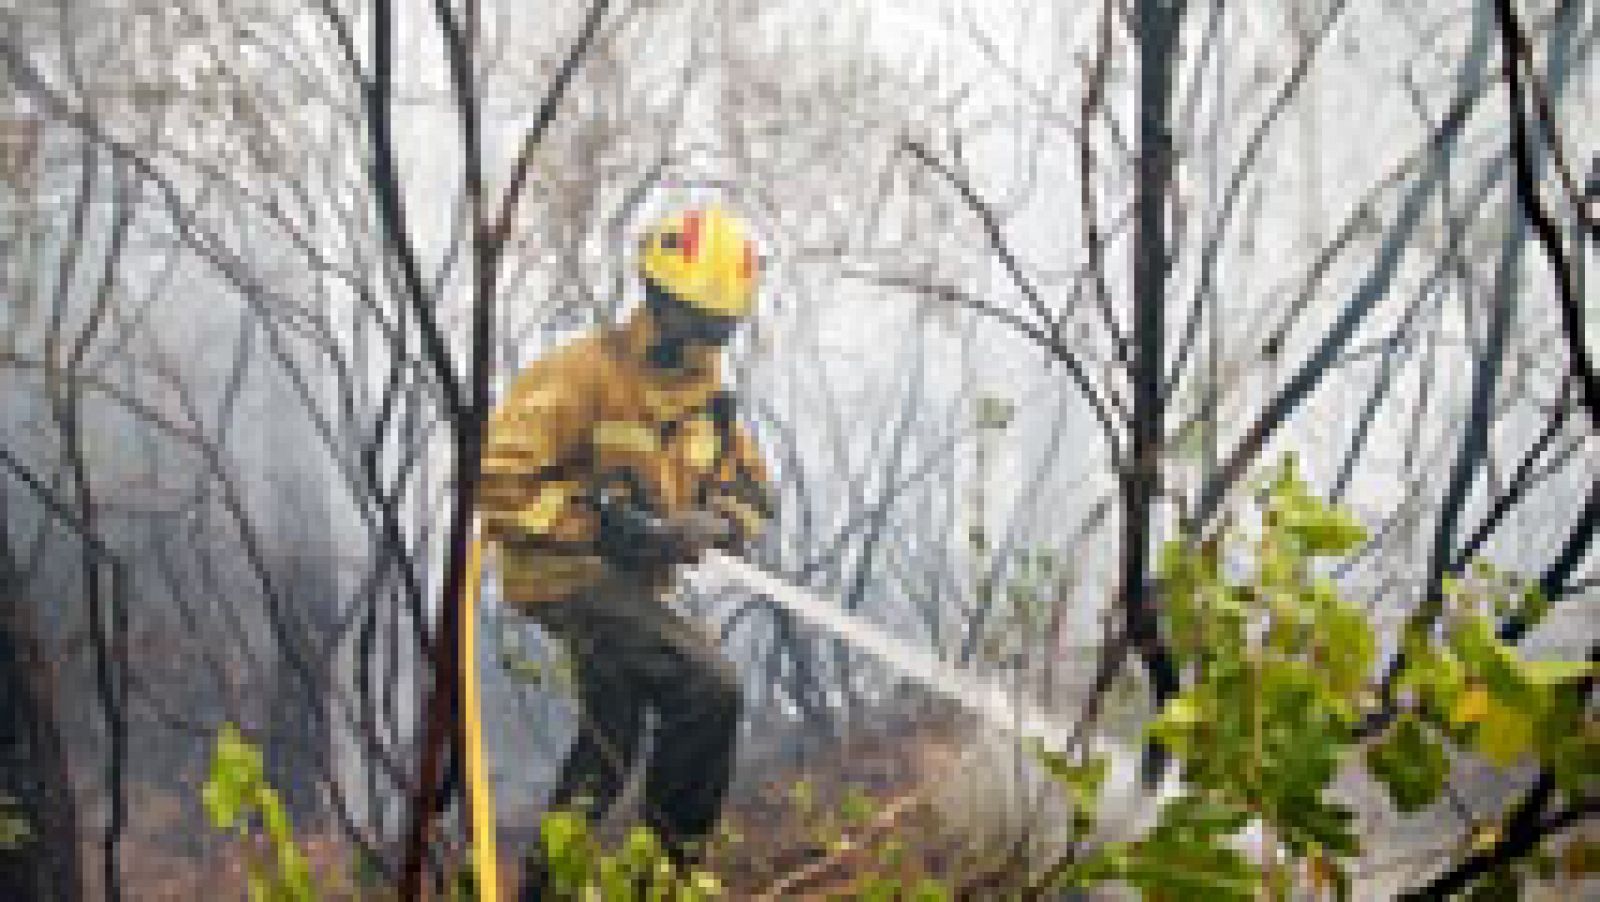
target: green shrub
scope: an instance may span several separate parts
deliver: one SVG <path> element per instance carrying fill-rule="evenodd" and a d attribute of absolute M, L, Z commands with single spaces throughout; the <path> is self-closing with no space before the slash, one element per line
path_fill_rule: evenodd
<path fill-rule="evenodd" d="M 241 841 L 251 902 L 311 902 L 319 897 L 307 860 L 294 839 L 292 825 L 275 790 L 266 782 L 260 750 L 244 740 L 233 724 L 226 724 L 220 731 L 203 794 L 204 807 L 213 824 L 220 830 L 233 832 Z M 267 850 L 266 861 L 256 850 L 263 842 Z"/>
<path fill-rule="evenodd" d="M 1407 630 L 1399 706 L 1380 736 L 1360 737 L 1356 728 L 1378 703 L 1374 632 L 1365 609 L 1344 597 L 1323 573 L 1329 560 L 1347 554 L 1366 538 L 1354 518 L 1312 496 L 1289 460 L 1258 497 L 1259 530 L 1228 530 L 1209 542 L 1173 541 L 1163 551 L 1160 570 L 1172 649 L 1186 675 L 1186 689 L 1168 701 L 1147 729 L 1180 763 L 1184 788 L 1161 808 L 1155 828 L 1136 842 L 1077 849 L 1048 874 L 1052 884 L 1084 886 L 1113 880 L 1130 884 L 1155 900 L 1290 898 L 1296 885 L 1347 897 L 1349 883 L 1340 863 L 1363 852 L 1350 809 L 1328 798 L 1333 779 L 1348 762 L 1358 759 L 1401 811 L 1415 811 L 1436 802 L 1446 786 L 1452 754 L 1474 753 L 1502 768 L 1531 760 L 1553 771 L 1559 787 L 1575 794 L 1593 793 L 1600 740 L 1580 693 L 1566 690 L 1592 670 L 1587 663 L 1525 661 L 1495 635 L 1494 616 L 1538 617 L 1547 606 L 1482 564 L 1446 586 L 1442 637 L 1418 625 Z M 1085 837 L 1093 826 L 1093 769 L 1046 755 L 1045 763 L 1081 808 L 1077 830 Z M 1264 861 L 1251 863 L 1237 851 L 1247 826 L 1259 835 Z"/>

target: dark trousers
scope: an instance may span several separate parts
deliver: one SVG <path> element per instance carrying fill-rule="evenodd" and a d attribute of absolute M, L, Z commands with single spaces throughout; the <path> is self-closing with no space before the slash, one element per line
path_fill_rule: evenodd
<path fill-rule="evenodd" d="M 620 576 L 568 600 L 531 606 L 529 613 L 566 648 L 578 702 L 579 734 L 562 766 L 550 808 L 584 806 L 593 818 L 602 815 L 620 795 L 643 740 L 646 712 L 654 712 L 655 727 L 644 773 L 644 817 L 667 851 L 680 864 L 695 860 L 697 846 L 714 828 L 732 773 L 742 698 L 736 676 L 712 637 L 674 612 L 662 599 L 662 582 Z"/>

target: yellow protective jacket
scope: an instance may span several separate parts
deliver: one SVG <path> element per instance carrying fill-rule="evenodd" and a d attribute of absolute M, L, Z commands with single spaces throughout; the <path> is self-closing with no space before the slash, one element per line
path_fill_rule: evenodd
<path fill-rule="evenodd" d="M 661 517 L 699 508 L 728 512 L 745 540 L 753 538 L 772 513 L 765 466 L 749 434 L 733 421 L 732 400 L 722 385 L 720 353 L 713 349 L 691 352 L 682 370 L 666 371 L 649 365 L 644 356 L 651 342 L 651 321 L 642 310 L 623 326 L 604 329 L 567 344 L 527 367 L 514 380 L 488 423 L 479 506 L 486 536 L 496 547 L 506 602 L 519 606 L 564 598 L 610 575 L 597 550 L 598 516 L 586 499 L 602 487 L 627 486 L 644 508 Z"/>

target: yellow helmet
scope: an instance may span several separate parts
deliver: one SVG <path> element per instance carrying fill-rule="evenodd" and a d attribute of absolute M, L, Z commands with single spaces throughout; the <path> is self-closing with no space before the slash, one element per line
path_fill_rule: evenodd
<path fill-rule="evenodd" d="M 643 277 L 692 307 L 719 316 L 741 317 L 749 313 L 753 305 L 759 262 L 754 244 L 744 223 L 714 206 L 706 209 L 685 211 L 662 220 L 644 234 L 640 248 L 640 270 Z"/>

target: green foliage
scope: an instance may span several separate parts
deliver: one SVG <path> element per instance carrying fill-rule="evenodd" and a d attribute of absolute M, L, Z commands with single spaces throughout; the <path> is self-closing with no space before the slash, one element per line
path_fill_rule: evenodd
<path fill-rule="evenodd" d="M 1512 867 L 1500 867 L 1478 880 L 1463 896 L 1463 902 L 1504 902 L 1523 898 L 1520 874 Z"/>
<path fill-rule="evenodd" d="M 1206 546 L 1174 541 L 1164 552 L 1162 577 L 1168 589 L 1169 607 L 1182 622 L 1175 645 L 1197 677 L 1183 693 L 1171 699 L 1149 728 L 1152 736 L 1166 745 L 1181 762 L 1189 792 L 1236 812 L 1248 812 L 1264 831 L 1298 858 L 1321 854 L 1354 855 L 1359 843 L 1350 830 L 1351 812 L 1323 797 L 1353 744 L 1353 731 L 1374 660 L 1375 642 L 1362 609 L 1340 597 L 1332 583 L 1319 574 L 1319 560 L 1348 552 L 1365 538 L 1364 530 L 1343 512 L 1328 507 L 1307 490 L 1287 462 L 1261 495 L 1259 534 L 1246 544 L 1248 562 L 1236 578 L 1226 575 L 1220 561 L 1241 538 L 1230 534 Z M 1221 863 L 1220 853 L 1200 846 L 1188 852 Z"/>
<path fill-rule="evenodd" d="M 278 796 L 266 780 L 260 751 L 242 738 L 236 727 L 227 723 L 219 733 L 209 775 L 203 789 L 203 804 L 215 828 L 235 833 L 243 842 L 249 895 L 252 902 L 312 902 L 318 895 L 306 858 L 295 841 L 290 821 Z M 256 844 L 264 840 L 269 856 L 264 862 L 255 851 Z"/>
<path fill-rule="evenodd" d="M 579 811 L 553 811 L 542 817 L 540 828 L 541 848 L 554 899 L 643 900 L 650 902 L 694 902 L 724 897 L 722 885 L 713 874 L 696 869 L 681 874 L 652 832 L 643 826 L 634 828 L 616 850 L 606 850 L 592 833 L 588 818 Z"/>
<path fill-rule="evenodd" d="M 854 889 L 853 898 L 857 902 L 947 902 L 955 897 L 943 883 L 930 878 L 924 878 L 909 884 L 900 878 L 880 875 L 869 875 Z"/>
<path fill-rule="evenodd" d="M 790 804 L 795 808 L 802 818 L 807 818 L 812 814 L 816 806 L 815 793 L 815 788 L 809 780 L 797 780 L 788 787 L 788 796 Z"/>
<path fill-rule="evenodd" d="M 1251 817 L 1246 810 L 1219 800 L 1198 795 L 1184 795 L 1163 806 L 1157 825 L 1144 837 L 1136 842 L 1107 844 L 1063 871 L 1059 883 L 1068 886 L 1086 886 L 1109 881 L 1123 881 L 1139 889 L 1146 899 L 1161 902 L 1194 899 L 1247 902 L 1256 898 L 1256 874 L 1252 866 L 1234 849 L 1227 845 L 1227 839 L 1242 830 Z"/>
<path fill-rule="evenodd" d="M 858 826 L 866 823 L 874 815 L 876 806 L 873 800 L 858 787 L 851 787 L 840 802 L 839 813 L 843 821 L 852 826 Z"/>
<path fill-rule="evenodd" d="M 1397 808 L 1403 812 L 1414 812 L 1432 804 L 1443 791 L 1449 771 L 1449 764 L 1441 744 L 1415 716 L 1405 715 L 1392 727 L 1385 738 L 1367 750 L 1367 770 L 1385 786 Z"/>
<path fill-rule="evenodd" d="M 1257 812 L 1290 847 L 1300 851 L 1313 844 L 1342 852 L 1354 852 L 1356 841 L 1346 828 L 1350 813 L 1321 800 L 1342 760 L 1352 726 L 1347 705 L 1335 696 L 1319 673 L 1301 661 L 1237 661 L 1212 668 L 1211 677 L 1174 699 L 1152 725 L 1151 731 L 1183 761 L 1188 782 Z"/>
<path fill-rule="evenodd" d="M 701 902 L 727 897 L 719 878 L 708 869 L 679 870 L 650 829 L 636 826 L 615 849 L 607 849 L 595 835 L 584 812 L 560 809 L 542 816 L 539 833 L 540 852 L 549 878 L 551 899 L 602 902 Z M 203 795 L 203 805 L 213 826 L 240 839 L 251 902 L 313 902 L 322 897 L 277 794 L 267 781 L 261 752 L 228 723 L 219 733 Z M 903 870 L 904 846 L 891 835 L 870 852 L 883 873 L 864 876 L 853 898 L 891 902 L 941 902 L 955 898 L 946 885 L 930 878 L 891 873 Z M 839 846 L 839 824 L 864 825 L 875 813 L 875 801 L 857 788 L 846 793 L 835 812 L 817 805 L 814 786 L 802 780 L 791 787 L 791 800 L 808 815 L 822 815 Z M 462 871 L 453 883 L 448 897 L 460 900 L 475 898 L 470 871 Z M 5 818 L 11 798 L 0 794 L 0 844 L 8 838 Z M 355 884 L 379 890 L 369 865 L 356 875 Z M 17 843 L 28 838 L 26 823 L 18 821 Z"/>
<path fill-rule="evenodd" d="M 1108 762 L 1104 756 L 1095 756 L 1081 763 L 1075 763 L 1068 756 L 1048 750 L 1041 744 L 1035 746 L 1035 754 L 1055 782 L 1064 792 L 1073 805 L 1073 826 L 1076 836 L 1081 837 L 1092 831 L 1098 812 L 1098 800 L 1108 772 Z"/>
<path fill-rule="evenodd" d="M 1594 672 L 1588 663 L 1525 660 L 1496 633 L 1506 618 L 1534 624 L 1549 605 L 1539 594 L 1481 564 L 1445 584 L 1441 603 L 1427 610 L 1403 636 L 1404 666 L 1397 675 L 1394 716 L 1381 734 L 1363 740 L 1355 727 L 1377 702 L 1377 643 L 1365 608 L 1346 598 L 1326 575 L 1331 560 L 1354 550 L 1367 536 L 1356 520 L 1310 493 L 1289 460 L 1264 486 L 1257 499 L 1258 524 L 1230 528 L 1206 542 L 1169 542 L 1158 558 L 1167 632 L 1186 684 L 1146 726 L 1147 735 L 1165 745 L 1182 769 L 1183 790 L 1163 806 L 1152 829 L 1137 840 L 1095 844 L 1097 820 L 1107 773 L 1105 758 L 1072 758 L 1036 748 L 1038 759 L 1073 806 L 1072 849 L 1044 878 L 1057 887 L 1122 882 L 1151 900 L 1291 898 L 1299 888 L 1347 899 L 1351 890 L 1341 862 L 1362 853 L 1351 812 L 1329 798 L 1336 775 L 1349 764 L 1362 764 L 1403 813 L 1435 805 L 1446 789 L 1452 759 L 1472 754 L 1499 766 L 1535 764 L 1551 770 L 1562 793 L 1576 799 L 1600 791 L 1600 729 L 1577 686 Z M 552 812 L 541 821 L 540 844 L 556 899 L 694 902 L 726 896 L 710 871 L 679 872 L 650 831 L 639 827 L 614 851 L 598 841 L 580 812 Z M 310 902 L 317 893 L 282 806 L 264 778 L 260 755 L 230 726 L 222 731 L 204 794 L 212 822 L 244 839 L 252 901 Z M 877 871 L 857 877 L 852 899 L 936 901 L 955 897 L 951 888 L 918 872 L 901 836 L 871 837 L 877 802 L 858 789 L 825 804 L 811 782 L 791 784 L 787 799 L 820 849 L 849 853 Z M 1044 556 L 1024 559 L 1007 594 L 1013 624 L 1024 639 L 1047 622 L 1062 564 Z M 1546 849 L 1532 860 L 1497 872 L 1474 888 L 1475 898 L 1499 898 L 1538 868 L 1581 873 L 1595 868 L 1593 846 L 1576 846 L 1561 863 Z M 1502 828 L 1491 820 L 1479 825 L 1463 848 L 1492 844 Z M 555 667 L 540 671 L 520 661 L 507 669 L 528 680 L 549 679 Z M 6 842 L 6 799 L 0 797 L 0 847 Z M 1257 861 L 1244 853 L 1247 834 L 1263 853 Z"/>
<path fill-rule="evenodd" d="M 1108 771 L 1108 761 L 1102 756 L 1094 756 L 1079 764 L 1065 755 L 1050 751 L 1041 744 L 1035 747 L 1037 756 L 1055 782 L 1066 790 L 1074 802 L 1093 808 L 1104 784 Z"/>
<path fill-rule="evenodd" d="M 1299 477 L 1294 458 L 1286 459 L 1268 490 L 1267 512 L 1276 527 L 1287 539 L 1298 544 L 1298 552 L 1304 556 L 1334 556 L 1346 553 L 1366 539 L 1366 530 L 1346 511 L 1328 505 L 1312 494 Z"/>
<path fill-rule="evenodd" d="M 1236 847 L 1241 831 L 1253 823 L 1274 850 L 1280 847 L 1336 888 L 1346 882 L 1332 858 L 1359 852 L 1350 812 L 1325 796 L 1353 746 L 1355 727 L 1375 660 L 1375 641 L 1362 609 L 1344 599 L 1320 572 L 1320 560 L 1351 551 L 1366 535 L 1350 516 L 1321 503 L 1299 480 L 1291 460 L 1271 480 L 1259 497 L 1260 529 L 1252 538 L 1231 531 L 1208 543 L 1172 542 L 1163 551 L 1159 564 L 1174 653 L 1194 677 L 1183 692 L 1169 701 L 1147 729 L 1182 765 L 1186 790 L 1163 807 L 1156 826 L 1137 842 L 1105 845 L 1057 871 L 1061 883 L 1081 885 L 1117 880 L 1132 885 L 1148 899 L 1256 899 L 1264 888 L 1274 897 L 1286 894 L 1285 872 L 1250 863 Z M 1045 755 L 1044 764 L 1077 800 L 1098 791 L 1097 775 L 1080 773 Z"/>
<path fill-rule="evenodd" d="M 1172 647 L 1189 680 L 1148 726 L 1148 734 L 1169 749 L 1182 766 L 1184 792 L 1164 806 L 1154 830 L 1136 842 L 1081 850 L 1051 872 L 1060 884 L 1125 881 L 1151 899 L 1248 899 L 1291 895 L 1291 874 L 1305 875 L 1312 888 L 1347 896 L 1350 889 L 1337 860 L 1361 854 L 1350 811 L 1326 798 L 1337 772 L 1362 749 L 1354 727 L 1375 702 L 1376 641 L 1366 613 L 1323 576 L 1329 559 L 1354 551 L 1367 535 L 1354 518 L 1311 495 L 1289 459 L 1258 495 L 1259 530 L 1230 529 L 1207 542 L 1177 541 L 1163 548 L 1159 568 Z M 1600 736 L 1581 694 L 1571 688 L 1594 671 L 1587 663 L 1526 661 L 1495 635 L 1499 618 L 1535 623 L 1549 605 L 1536 593 L 1478 563 L 1466 578 L 1448 581 L 1439 613 L 1448 618 L 1443 638 L 1419 627 L 1406 634 L 1401 706 L 1388 729 L 1359 756 L 1399 809 L 1411 813 L 1434 803 L 1446 788 L 1453 748 L 1505 767 L 1532 760 L 1553 771 L 1562 790 L 1592 794 L 1600 767 Z M 1040 759 L 1082 811 L 1092 818 L 1097 785 L 1081 767 L 1041 751 Z M 1265 838 L 1266 863 L 1249 863 L 1237 851 L 1239 834 L 1248 824 Z M 1496 892 L 1518 877 L 1509 870 L 1482 891 Z"/>
<path fill-rule="evenodd" d="M 1401 683 L 1417 695 L 1422 716 L 1437 728 L 1497 766 L 1508 767 L 1531 758 L 1551 769 L 1561 789 L 1581 793 L 1594 792 L 1600 767 L 1600 732 L 1581 695 L 1571 689 L 1594 670 L 1589 662 L 1527 661 L 1499 639 L 1490 620 L 1457 590 L 1454 622 L 1444 643 L 1433 643 L 1415 633 L 1407 637 L 1407 668 Z"/>
<path fill-rule="evenodd" d="M 34 835 L 28 819 L 19 810 L 20 804 L 15 797 L 0 791 L 0 851 L 8 851 L 15 850 L 29 843 Z"/>

